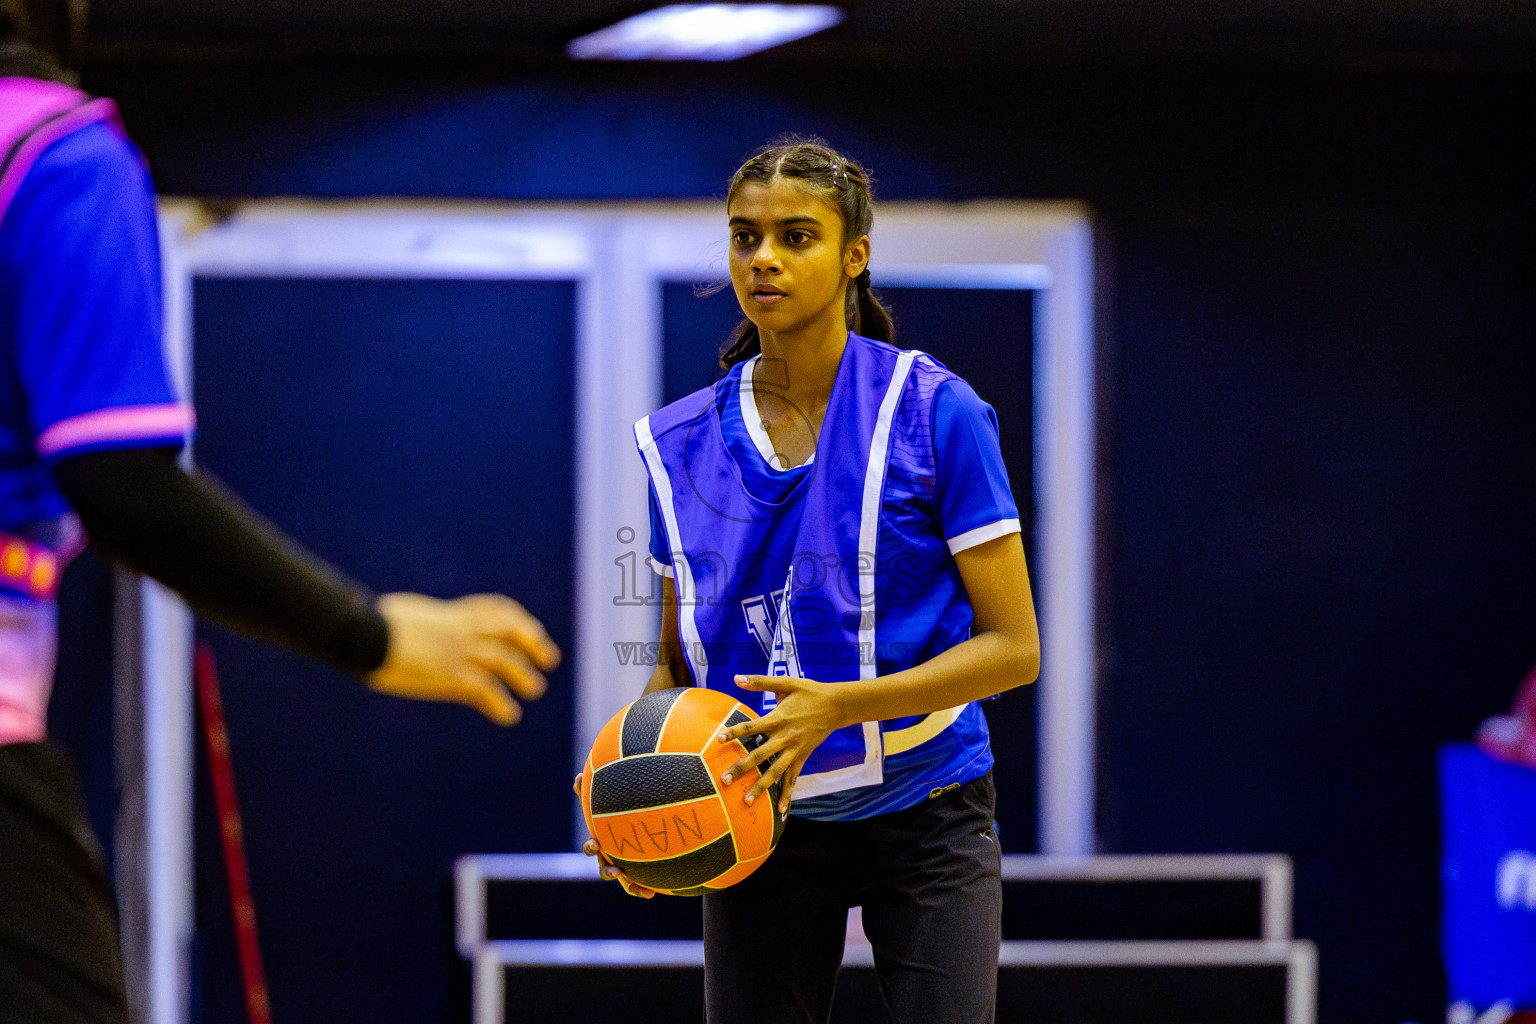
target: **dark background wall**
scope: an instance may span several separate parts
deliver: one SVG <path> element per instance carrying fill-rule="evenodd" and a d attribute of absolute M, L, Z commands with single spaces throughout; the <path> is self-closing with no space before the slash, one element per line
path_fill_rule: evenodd
<path fill-rule="evenodd" d="M 87 85 L 117 98 L 165 193 L 212 197 L 381 195 L 572 199 L 716 196 L 743 153 L 780 130 L 814 130 L 872 165 L 888 199 L 1079 198 L 1097 210 L 1102 280 L 1101 834 L 1107 851 L 1286 851 L 1297 860 L 1296 932 L 1320 944 L 1322 1020 L 1392 1023 L 1441 1017 L 1434 752 L 1504 707 L 1536 653 L 1536 371 L 1532 293 L 1533 74 L 1528 66 L 1450 60 L 1327 62 L 1199 56 L 1013 60 L 976 64 L 753 60 L 730 66 L 568 66 L 553 62 L 376 58 L 207 61 L 106 55 L 87 67 Z"/>

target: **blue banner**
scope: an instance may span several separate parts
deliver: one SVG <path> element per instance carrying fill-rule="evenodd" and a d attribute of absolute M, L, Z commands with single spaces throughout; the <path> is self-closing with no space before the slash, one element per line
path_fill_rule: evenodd
<path fill-rule="evenodd" d="M 1443 827 L 1444 954 L 1450 1002 L 1465 1001 L 1480 1009 L 1507 999 L 1517 1008 L 1536 1007 L 1536 769 L 1495 760 L 1471 744 L 1443 747 L 1440 762 Z"/>

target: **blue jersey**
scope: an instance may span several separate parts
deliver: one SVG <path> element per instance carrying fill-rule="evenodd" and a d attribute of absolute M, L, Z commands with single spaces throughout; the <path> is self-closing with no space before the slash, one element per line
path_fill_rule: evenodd
<path fill-rule="evenodd" d="M 0 600 L 7 608 L 7 624 L 0 631 L 0 744 L 41 740 L 44 736 L 55 645 L 52 593 L 61 554 L 56 549 L 71 539 L 67 504 L 55 485 L 50 464 L 68 456 L 108 447 L 182 444 L 192 420 L 190 408 L 176 400 L 167 381 L 161 343 L 161 286 L 154 199 L 143 163 L 116 123 L 114 106 L 63 85 L 34 78 L 0 77 Z"/>
<path fill-rule="evenodd" d="M 667 501 L 658 496 L 656 467 L 652 467 L 652 563 L 670 576 L 680 547 L 668 527 L 669 517 L 685 535 L 689 504 L 701 502 L 730 519 L 770 516 L 774 525 L 754 535 L 763 550 L 737 564 L 724 593 L 699 591 L 704 603 L 714 599 L 741 610 L 724 620 L 710 619 L 723 637 L 741 630 L 759 643 L 717 644 L 704 671 L 689 658 L 696 679 L 718 687 L 724 671 L 773 674 L 780 620 L 790 619 L 798 636 L 797 674 L 825 681 L 857 677 L 839 654 L 855 646 L 815 642 L 837 631 L 816 633 L 814 600 L 785 616 L 785 591 L 797 585 L 779 573 L 784 561 L 809 554 L 831 566 L 868 549 L 853 541 L 861 475 L 873 481 L 876 501 L 871 582 L 862 608 L 847 608 L 847 638 L 854 638 L 855 611 L 872 610 L 872 658 L 863 677 L 890 674 L 925 661 L 968 638 L 973 618 L 953 553 L 1020 529 L 1000 452 L 994 414 L 966 383 L 923 354 L 909 353 L 905 379 L 891 386 L 891 407 L 869 417 L 870 433 L 886 442 L 875 452 L 827 442 L 853 432 L 856 415 L 839 415 L 839 392 L 860 386 L 844 357 L 815 457 L 800 467 L 780 468 L 759 421 L 750 387 L 755 360 L 736 367 L 708 393 L 706 403 L 691 398 L 717 429 L 730 471 L 718 487 L 702 482 L 702 463 L 674 467 L 663 473 Z M 925 800 L 935 790 L 980 776 L 992 765 L 984 717 L 975 703 L 929 715 L 878 724 L 873 743 L 879 747 L 877 768 L 856 766 L 851 756 L 816 773 L 819 747 L 797 783 L 793 814 L 822 819 L 854 819 L 898 810 Z M 848 519 L 847 542 L 823 538 L 802 521 L 818 475 L 836 480 L 832 459 L 855 463 L 841 486 L 828 488 L 830 504 L 815 512 L 818 521 Z M 894 349 L 853 335 L 849 346 L 889 361 Z M 693 531 L 706 548 L 726 540 L 719 525 Z M 887 381 L 876 369 L 868 406 L 873 409 Z M 691 561 L 708 567 L 710 551 L 694 550 Z M 754 705 L 773 694 L 734 694 Z M 710 434 L 672 423 L 670 433 Z M 660 412 L 644 422 L 665 427 L 670 421 Z M 714 655 L 727 655 L 727 668 L 717 671 Z M 858 461 L 874 457 L 874 476 Z M 856 568 L 844 578 L 857 584 Z"/>
<path fill-rule="evenodd" d="M 173 394 L 164 365 L 161 336 L 162 304 L 156 217 L 148 174 L 135 149 L 112 123 L 98 119 L 48 144 L 26 171 L 0 221 L 0 530 L 38 537 L 69 510 L 53 481 L 50 464 L 71 455 L 111 447 L 180 446 L 192 425 L 192 411 Z"/>

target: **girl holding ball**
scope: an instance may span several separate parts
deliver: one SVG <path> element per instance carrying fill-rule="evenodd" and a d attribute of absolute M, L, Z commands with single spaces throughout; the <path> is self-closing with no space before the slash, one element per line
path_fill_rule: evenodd
<path fill-rule="evenodd" d="M 745 800 L 769 799 L 774 782 L 784 782 L 777 812 L 790 816 L 776 852 L 743 881 L 703 898 L 709 1024 L 824 1024 L 829 1015 L 850 906 L 861 906 L 883 998 L 893 1024 L 982 1024 L 993 1021 L 1002 893 L 988 730 L 978 701 L 1037 678 L 1039 643 L 1016 506 L 1008 486 L 993 412 L 966 383 L 925 353 L 894 347 L 892 319 L 870 287 L 872 192 L 864 168 L 816 140 L 792 138 L 764 147 L 735 172 L 727 196 L 730 282 L 746 317 L 722 352 L 723 379 L 639 421 L 634 433 L 651 480 L 652 559 L 664 579 L 663 656 L 646 690 L 695 684 L 720 689 L 763 715 L 721 732 L 720 743 L 748 737 L 749 754 L 725 770 L 723 783 L 760 771 Z"/>

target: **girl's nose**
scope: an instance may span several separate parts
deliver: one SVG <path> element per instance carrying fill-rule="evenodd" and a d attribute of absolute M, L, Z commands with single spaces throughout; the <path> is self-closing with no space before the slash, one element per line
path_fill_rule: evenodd
<path fill-rule="evenodd" d="M 779 264 L 776 252 L 773 246 L 766 241 L 756 249 L 752 263 L 755 270 L 779 269 Z"/>

